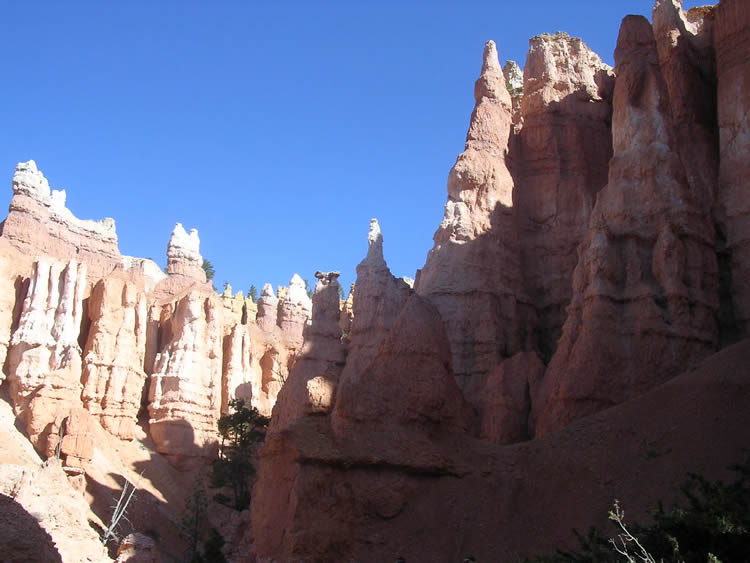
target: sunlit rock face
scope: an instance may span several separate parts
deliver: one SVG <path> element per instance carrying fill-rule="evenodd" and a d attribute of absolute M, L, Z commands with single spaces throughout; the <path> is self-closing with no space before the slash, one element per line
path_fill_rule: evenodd
<path fill-rule="evenodd" d="M 178 222 L 168 242 L 166 273 L 151 260 L 119 255 L 113 221 L 79 221 L 65 207 L 65 193 L 54 191 L 32 160 L 17 166 L 13 180 L 13 200 L 0 234 L 0 361 L 14 407 L 40 455 L 60 455 L 69 465 L 84 468 L 92 454 L 92 437 L 99 426 L 120 439 L 129 440 L 150 434 L 159 450 L 179 467 L 190 467 L 213 453 L 216 442 L 216 422 L 233 398 L 241 398 L 268 416 L 302 348 L 306 331 L 310 328 L 312 304 L 302 278 L 295 274 L 278 299 L 267 285 L 259 304 L 228 288 L 220 297 L 206 281 L 197 230 L 188 232 Z"/>
<path fill-rule="evenodd" d="M 98 221 L 79 220 L 66 207 L 66 192 L 51 189 L 48 181 L 37 167 L 35 162 L 31 160 L 17 165 L 12 181 L 13 193 L 8 216 L 3 223 L 2 237 L 23 252 L 38 257 L 56 258 L 62 260 L 74 260 L 86 264 L 91 277 L 96 280 L 121 262 L 114 220 L 109 218 Z"/>
<path fill-rule="evenodd" d="M 192 229 L 187 233 L 181 223 L 177 223 L 175 226 L 170 238 L 167 249 L 167 274 L 176 274 L 183 275 L 201 282 L 206 281 L 205 273 L 202 267 L 203 259 L 199 251 L 200 243 L 197 229 Z"/>
<path fill-rule="evenodd" d="M 279 301 L 275 295 L 271 284 L 266 283 L 262 289 L 260 297 L 258 301 L 258 309 L 256 321 L 259 327 L 266 332 L 271 332 L 277 324 Z"/>
<path fill-rule="evenodd" d="M 523 288 L 518 234 L 513 197 L 514 182 L 508 154 L 512 123 L 511 101 L 499 63 L 494 42 L 488 42 L 485 48 L 482 69 L 475 86 L 475 106 L 468 131 L 465 150 L 458 158 L 448 177 L 448 197 L 442 222 L 434 237 L 435 244 L 416 279 L 415 290 L 437 308 L 444 322 L 451 348 L 453 371 L 459 385 L 471 399 L 480 390 L 489 372 L 504 359 L 523 349 L 533 348 L 535 311 Z"/>
<path fill-rule="evenodd" d="M 574 276 L 573 298 L 561 339 L 544 379 L 544 398 L 537 407 L 536 433 L 543 434 L 562 427 L 571 421 L 619 403 L 662 383 L 715 351 L 718 343 L 719 280 L 714 241 L 710 185 L 689 183 L 671 111 L 669 91 L 660 66 L 660 58 L 651 25 L 644 17 L 628 16 L 623 22 L 615 54 L 617 79 L 613 107 L 613 157 L 610 164 L 608 185 L 599 193 Z"/>
<path fill-rule="evenodd" d="M 134 438 L 135 428 L 147 375 L 144 370 L 148 319 L 147 297 L 132 282 L 110 277 L 99 281 L 94 288 L 88 301 L 88 314 L 91 323 L 83 355 L 82 397 L 84 405 L 92 414 L 97 415 L 104 428 L 120 438 L 130 439 Z"/>
<path fill-rule="evenodd" d="M 312 303 L 311 299 L 307 294 L 305 283 L 298 274 L 294 274 L 291 280 L 287 293 L 283 298 L 279 300 L 278 306 L 277 323 L 289 341 L 294 343 L 297 347 L 301 347 L 303 340 L 303 333 L 305 326 L 309 323 L 311 316 Z"/>
<path fill-rule="evenodd" d="M 78 339 L 83 313 L 83 296 L 86 284 L 86 266 L 72 261 L 68 263 L 37 261 L 24 299 L 18 327 L 13 334 L 8 352 L 7 367 L 10 396 L 16 413 L 20 415 L 30 439 L 37 449 L 49 455 L 51 446 L 48 439 L 51 423 L 66 416 L 70 409 L 81 405 L 81 350 Z"/>
<path fill-rule="evenodd" d="M 196 291 L 185 296 L 176 303 L 173 313 L 168 316 L 162 329 L 170 338 L 157 356 L 148 394 L 151 436 L 160 452 L 189 463 L 189 458 L 207 455 L 206 451 L 216 440 L 216 424 L 221 408 L 222 348 L 221 322 L 217 297 Z"/>

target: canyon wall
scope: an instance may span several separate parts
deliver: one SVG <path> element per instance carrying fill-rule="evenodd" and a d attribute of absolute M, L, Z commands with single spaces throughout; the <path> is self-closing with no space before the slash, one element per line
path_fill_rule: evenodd
<path fill-rule="evenodd" d="M 675 498 L 685 471 L 717 475 L 741 454 L 750 384 L 747 341 L 722 349 L 747 336 L 745 246 L 747 141 L 748 12 L 738 0 L 685 11 L 678 0 L 656 0 L 652 23 L 637 15 L 622 20 L 613 70 L 580 40 L 561 33 L 532 38 L 521 85 L 517 67 L 509 63 L 502 72 L 494 42 L 486 43 L 465 148 L 449 173 L 444 216 L 413 289 L 400 287 L 385 263 L 379 226 L 371 224 L 367 257 L 361 262 L 342 344 L 323 334 L 311 336 L 277 401 L 261 461 L 251 509 L 251 524 L 258 560 L 456 561 L 473 554 L 480 560 L 512 560 L 576 543 L 569 529 L 604 523 L 613 498 L 627 499 L 637 515 L 660 499 Z M 312 316 L 330 310 L 325 285 L 319 285 Z"/>
<path fill-rule="evenodd" d="M 71 462 L 84 467 L 91 454 L 89 425 L 98 424 L 119 439 L 132 440 L 145 429 L 159 451 L 179 466 L 202 463 L 216 445 L 216 422 L 233 398 L 240 398 L 268 415 L 303 344 L 303 334 L 311 319 L 311 303 L 301 278 L 295 274 L 282 300 L 265 291 L 259 305 L 239 294 L 218 295 L 206 279 L 197 230 L 187 231 L 177 222 L 168 243 L 166 273 L 150 260 L 120 255 L 114 221 L 107 219 L 99 222 L 78 220 L 65 206 L 65 192 L 55 191 L 33 161 L 19 164 L 12 180 L 13 195 L 8 216 L 2 224 L 0 268 L 3 306 L 0 316 L 0 358 L 4 362 L 1 381 L 7 379 L 10 400 L 33 444 L 44 457 L 54 455 L 60 445 Z"/>

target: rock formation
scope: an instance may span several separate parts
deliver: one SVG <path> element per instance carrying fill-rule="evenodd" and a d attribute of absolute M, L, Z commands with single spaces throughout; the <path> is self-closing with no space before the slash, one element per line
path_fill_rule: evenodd
<path fill-rule="evenodd" d="M 80 412 L 90 412 L 109 433 L 129 441 L 139 433 L 139 414 L 149 410 L 150 422 L 146 427 L 158 449 L 177 463 L 189 463 L 210 452 L 216 440 L 216 420 L 232 398 L 243 398 L 268 415 L 303 343 L 303 333 L 310 321 L 311 305 L 301 278 L 296 274 L 281 301 L 266 291 L 260 304 L 260 321 L 256 323 L 256 305 L 241 294 L 217 296 L 205 280 L 197 230 L 186 231 L 178 222 L 167 246 L 167 273 L 162 272 L 152 260 L 120 256 L 112 220 L 97 223 L 77 219 L 64 207 L 65 193 L 54 191 L 33 161 L 18 164 L 13 180 L 13 199 L 0 236 L 0 284 L 3 289 L 0 316 L 0 355 L 8 378 L 11 399 L 32 440 L 42 454 L 48 456 L 60 451 L 69 464 L 85 468 L 90 453 L 88 428 L 92 423 Z"/>
<path fill-rule="evenodd" d="M 266 442 L 258 482 L 253 493 L 252 522 L 258 556 L 288 560 L 302 553 L 304 557 L 343 559 L 350 557 L 344 545 L 333 546 L 327 533 L 318 547 L 308 551 L 316 536 L 330 525 L 345 537 L 353 525 L 351 503 L 345 502 L 316 524 L 309 521 L 308 483 L 293 478 L 299 470 L 307 474 L 310 468 L 305 460 L 333 468 L 345 466 L 357 467 L 365 480 L 372 479 L 373 487 L 365 493 L 371 510 L 390 518 L 401 512 L 404 502 L 403 484 L 394 483 L 389 474 L 397 467 L 406 467 L 408 471 L 432 473 L 444 458 L 445 437 L 460 436 L 473 422 L 472 415 L 451 372 L 450 347 L 437 310 L 391 274 L 383 257 L 382 237 L 377 220 L 371 220 L 367 256 L 357 267 L 356 295 L 349 343 L 341 343 L 338 321 L 338 288 L 331 276 L 321 275 L 314 298 L 313 321 L 303 354 L 279 396 Z M 379 470 L 387 473 L 383 480 L 374 476 Z M 287 535 L 291 529 L 302 530 L 292 538 Z M 365 443 L 358 441 L 359 435 L 368 437 Z M 313 480 L 326 479 L 320 473 Z"/>
<path fill-rule="evenodd" d="M 223 358 L 221 408 L 222 412 L 227 412 L 227 404 L 232 398 L 244 400 L 248 405 L 252 404 L 254 387 L 257 393 L 259 387 L 258 382 L 254 380 L 255 372 L 251 363 L 252 354 L 251 349 L 251 337 L 247 324 L 238 323 L 233 326 L 229 334 L 224 337 L 223 344 Z"/>
<path fill-rule="evenodd" d="M 505 361 L 491 372 L 481 394 L 480 405 L 481 419 L 480 436 L 497 444 L 512 444 L 530 439 L 533 435 L 533 428 L 531 422 L 532 397 L 536 397 L 543 379 L 545 366 L 533 351 L 521 352 Z"/>
<path fill-rule="evenodd" d="M 98 281 L 88 300 L 88 312 L 91 323 L 83 357 L 83 404 L 92 414 L 98 415 L 103 426 L 113 434 L 124 439 L 133 439 L 136 421 L 147 376 L 144 370 L 147 326 L 147 298 L 133 283 L 112 277 Z"/>
<path fill-rule="evenodd" d="M 77 219 L 66 207 L 66 191 L 50 190 L 50 184 L 32 160 L 17 165 L 13 179 L 13 196 L 9 209 L 9 213 L 2 226 L 2 237 L 25 253 L 42 257 L 75 260 L 86 264 L 91 275 L 96 279 L 106 274 L 121 261 L 113 219 L 107 218 L 97 222 Z"/>
<path fill-rule="evenodd" d="M 450 173 L 444 219 L 412 293 L 395 285 L 383 259 L 377 224 L 371 229 L 369 257 L 359 265 L 351 315 L 343 316 L 346 350 L 344 369 L 331 369 L 306 347 L 276 405 L 253 499 L 252 526 L 258 558 L 378 561 L 398 558 L 452 562 L 473 553 L 481 560 L 511 560 L 566 544 L 571 524 L 585 530 L 595 512 L 605 515 L 612 497 L 634 498 L 639 512 L 681 479 L 668 471 L 698 467 L 717 472 L 743 445 L 725 432 L 741 432 L 744 410 L 732 394 L 747 395 L 750 385 L 744 365 L 748 341 L 716 354 L 717 349 L 744 335 L 743 289 L 747 285 L 744 224 L 749 206 L 741 177 L 748 158 L 742 144 L 747 127 L 746 95 L 748 14 L 736 0 L 683 12 L 678 1 L 656 0 L 653 28 L 644 17 L 628 16 L 622 24 L 613 71 L 581 41 L 560 33 L 532 38 L 521 91 L 516 67 L 509 63 L 502 75 L 493 43 L 487 44 L 466 146 Z M 695 432 L 707 446 L 694 458 Z M 324 408 L 316 408 L 315 392 L 325 388 Z"/>
<path fill-rule="evenodd" d="M 268 332 L 272 331 L 277 324 L 277 319 L 279 302 L 274 293 L 271 284 L 265 284 L 261 291 L 261 295 L 258 301 L 257 323 L 261 329 Z"/>
<path fill-rule="evenodd" d="M 575 273 L 574 296 L 558 348 L 544 379 L 544 397 L 536 409 L 538 435 L 564 426 L 572 420 L 622 402 L 666 380 L 717 350 L 718 275 L 709 192 L 690 187 L 679 151 L 669 97 L 651 25 L 645 18 L 635 16 L 624 19 L 615 55 L 617 79 L 614 96 L 613 139 L 614 153 L 610 166 L 608 185 L 599 193 Z"/>
<path fill-rule="evenodd" d="M 415 291 L 437 307 L 444 322 L 451 347 L 453 370 L 459 384 L 471 397 L 480 391 L 488 374 L 504 358 L 533 347 L 534 310 L 524 292 L 520 260 L 520 251 L 513 201 L 513 181 L 507 156 L 512 124 L 511 101 L 497 57 L 496 45 L 490 41 L 485 47 L 481 74 L 475 85 L 475 102 L 465 148 L 449 174 L 448 197 L 442 222 L 434 237 L 435 244 L 416 280 Z"/>
<path fill-rule="evenodd" d="M 81 493 L 108 512 L 112 494 L 148 466 L 132 516 L 140 530 L 157 520 L 176 543 L 175 508 L 184 506 L 192 474 L 216 448 L 216 420 L 237 397 L 273 417 L 260 458 L 250 517 L 217 509 L 209 519 L 230 537 L 229 554 L 261 560 L 458 561 L 472 553 L 481 561 L 513 560 L 571 544 L 570 529 L 603 522 L 613 497 L 626 498 L 635 515 L 660 498 L 669 504 L 686 469 L 714 477 L 747 446 L 750 345 L 750 204 L 747 190 L 750 147 L 750 12 L 740 0 L 684 11 L 678 0 L 656 0 L 652 22 L 634 15 L 623 20 L 612 70 L 581 41 L 562 33 L 532 38 L 524 71 L 510 61 L 502 71 L 493 41 L 486 44 L 465 148 L 449 173 L 444 216 L 417 282 L 394 278 L 385 260 L 379 223 L 371 220 L 366 253 L 347 301 L 339 300 L 338 272 L 320 272 L 312 300 L 299 274 L 286 286 L 265 285 L 257 304 L 228 288 L 219 296 L 205 279 L 197 232 L 176 225 L 167 248 L 166 274 L 153 261 L 120 255 L 113 220 L 81 221 L 65 209 L 65 192 L 53 191 L 33 161 L 19 164 L 13 178 L 13 199 L 0 233 L 0 384 L 14 409 L 0 401 L 0 520 L 7 526 L 31 514 L 41 523 L 37 547 L 21 541 L 10 547 L 29 557 L 98 558 L 103 551 L 89 531 Z M 121 544 L 120 559 L 154 560 L 162 544 L 135 534 Z M 81 528 L 69 542 L 55 526 L 62 521 Z M 39 503 L 60 497 L 63 517 Z M 13 424 L 24 429 L 42 458 L 55 457 L 44 464 Z"/>
<path fill-rule="evenodd" d="M 4 524 L 1 542 L 4 561 L 68 562 L 73 561 L 103 563 L 111 561 L 97 534 L 89 524 L 91 517 L 90 509 L 82 495 L 69 487 L 59 460 L 51 459 L 39 467 L 22 466 L 3 463 L 0 467 L 0 520 Z"/>
<path fill-rule="evenodd" d="M 200 457 L 206 455 L 206 449 L 216 441 L 216 421 L 219 417 L 221 404 L 222 352 L 222 341 L 220 311 L 217 296 L 194 291 L 179 300 L 161 328 L 165 335 L 171 335 L 163 349 L 157 356 L 148 394 L 150 418 L 149 422 L 150 434 L 160 452 L 181 461 L 186 457 Z"/>
<path fill-rule="evenodd" d="M 539 352 L 547 360 L 551 357 L 565 321 L 565 310 L 572 297 L 572 276 L 577 260 L 576 248 L 583 241 L 596 194 L 607 182 L 608 163 L 611 156 L 611 99 L 614 82 L 612 70 L 579 39 L 559 32 L 554 35 L 545 34 L 532 38 L 526 61 L 521 107 L 522 127 L 518 136 L 515 176 L 519 184 L 513 195 L 518 214 L 521 246 L 521 265 L 528 294 L 536 309 Z"/>
<path fill-rule="evenodd" d="M 116 563 L 159 563 L 160 559 L 156 545 L 153 539 L 145 535 L 138 533 L 133 533 L 124 538 L 118 547 Z"/>
<path fill-rule="evenodd" d="M 508 60 L 503 68 L 503 75 L 505 79 L 507 89 L 511 98 L 512 105 L 513 125 L 520 125 L 521 117 L 520 111 L 523 98 L 523 72 L 519 66 L 515 61 Z"/>
<path fill-rule="evenodd" d="M 324 273 L 317 272 L 318 280 L 312 300 L 312 322 L 305 332 L 305 342 L 300 358 L 292 369 L 286 382 L 280 391 L 273 412 L 271 432 L 279 431 L 301 416 L 313 414 L 327 414 L 333 408 L 333 402 L 346 355 L 346 346 L 342 339 L 342 332 L 339 326 L 339 315 L 338 272 Z"/>
<path fill-rule="evenodd" d="M 723 0 L 716 9 L 716 17 L 713 33 L 716 58 L 717 104 L 719 135 L 719 168 L 718 189 L 720 234 L 724 237 L 726 246 L 725 255 L 728 266 L 724 272 L 727 282 L 726 300 L 732 303 L 732 308 L 727 314 L 730 323 L 735 319 L 738 331 L 734 337 L 747 337 L 750 333 L 750 201 L 747 196 L 750 185 L 747 156 L 750 149 L 750 67 L 747 63 L 750 52 L 750 16 L 746 3 L 741 0 Z M 703 24 L 709 17 L 695 20 L 698 34 L 710 25 Z"/>
<path fill-rule="evenodd" d="M 284 297 L 279 299 L 277 323 L 286 336 L 299 347 L 301 347 L 304 328 L 310 319 L 311 315 L 312 302 L 305 289 L 305 283 L 298 274 L 294 274 L 290 282 L 289 288 Z"/>
<path fill-rule="evenodd" d="M 68 263 L 37 261 L 24 302 L 18 326 L 12 337 L 7 361 L 8 379 L 10 386 L 10 396 L 17 414 L 21 415 L 32 443 L 41 451 L 49 455 L 46 432 L 50 423 L 81 403 L 81 351 L 78 340 L 83 314 L 83 295 L 86 283 L 86 266 L 72 261 Z"/>
<path fill-rule="evenodd" d="M 197 230 L 191 229 L 189 235 L 185 230 L 181 223 L 177 223 L 175 226 L 170 238 L 167 249 L 167 273 L 171 275 L 177 274 L 192 278 L 198 281 L 202 282 L 206 281 L 205 273 L 202 267 L 203 260 L 199 250 L 200 243 Z"/>

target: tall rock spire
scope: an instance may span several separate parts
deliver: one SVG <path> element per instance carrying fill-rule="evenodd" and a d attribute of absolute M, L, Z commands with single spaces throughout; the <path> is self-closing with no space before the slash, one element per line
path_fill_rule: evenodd
<path fill-rule="evenodd" d="M 205 282 L 206 278 L 205 273 L 202 267 L 203 261 L 200 251 L 200 242 L 197 229 L 191 229 L 188 235 L 181 223 L 176 223 L 170 238 L 167 249 L 167 273 L 171 275 L 182 275 L 200 282 Z"/>
<path fill-rule="evenodd" d="M 481 73 L 475 85 L 475 107 L 472 114 L 464 152 L 460 154 L 448 177 L 448 200 L 445 206 L 444 218 L 434 237 L 435 244 L 416 280 L 415 291 L 437 307 L 444 321 L 451 348 L 453 368 L 460 386 L 466 390 L 472 378 L 471 388 L 480 389 L 485 376 L 499 362 L 531 344 L 525 338 L 532 333 L 528 326 L 533 321 L 534 313 L 522 291 L 519 248 L 513 205 L 513 181 L 507 160 L 512 123 L 511 99 L 507 89 L 494 42 L 489 41 L 485 46 Z"/>

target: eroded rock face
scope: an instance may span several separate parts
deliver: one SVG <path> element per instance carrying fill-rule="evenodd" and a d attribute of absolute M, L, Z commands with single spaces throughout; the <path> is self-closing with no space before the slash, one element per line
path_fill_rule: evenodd
<path fill-rule="evenodd" d="M 160 559 L 157 547 L 153 539 L 148 536 L 138 533 L 133 533 L 125 537 L 121 542 L 118 548 L 116 563 L 159 563 Z"/>
<path fill-rule="evenodd" d="M 251 512 L 257 557 L 272 560 L 320 560 L 378 562 L 401 556 L 408 561 L 456 562 L 472 553 L 478 561 L 505 561 L 579 546 L 570 528 L 605 527 L 613 495 L 630 499 L 630 516 L 637 521 L 659 497 L 669 503 L 684 498 L 678 489 L 686 470 L 721 477 L 728 459 L 741 459 L 750 413 L 742 406 L 750 396 L 747 374 L 733 368 L 750 362 L 750 343 L 746 341 L 721 352 L 694 370 L 626 403 L 587 418 L 557 434 L 508 447 L 462 435 L 454 441 L 435 430 L 432 441 L 409 432 L 410 425 L 382 434 L 375 425 L 360 426 L 355 434 L 333 435 L 326 417 L 310 416 L 299 419 L 286 432 L 268 438 L 259 470 L 260 483 L 254 491 Z M 408 378 L 394 374 L 396 386 Z"/>
<path fill-rule="evenodd" d="M 116 436 L 128 440 L 134 437 L 136 421 L 146 380 L 144 368 L 148 320 L 147 298 L 132 282 L 110 277 L 99 281 L 94 288 L 88 301 L 88 312 L 91 323 L 83 357 L 83 390 L 82 397 L 85 407 L 93 414 L 98 416 L 103 427 Z"/>
<path fill-rule="evenodd" d="M 312 300 L 312 322 L 305 332 L 305 343 L 300 357 L 291 371 L 288 379 L 280 391 L 274 408 L 270 432 L 280 431 L 296 419 L 310 414 L 328 414 L 333 407 L 334 398 L 346 355 L 346 346 L 342 339 L 342 332 L 338 324 L 339 316 L 338 272 L 326 273 L 317 273 L 318 280 Z"/>
<path fill-rule="evenodd" d="M 0 518 L 3 522 L 3 558 L 10 561 L 33 561 L 56 562 L 81 561 L 96 563 L 112 562 L 95 531 L 89 524 L 91 513 L 84 497 L 77 491 L 70 488 L 59 460 L 51 459 L 39 467 L 0 464 L 0 498 L 12 501 L 16 514 L 14 518 L 8 518 L 7 503 L 0 503 Z M 22 553 L 15 553 L 11 550 L 21 543 L 13 536 L 23 536 L 29 533 L 38 543 L 35 550 L 27 549 L 35 556 L 25 560 Z"/>
<path fill-rule="evenodd" d="M 14 311 L 19 310 L 25 296 L 24 291 L 24 274 L 28 265 L 24 264 L 19 264 L 13 259 L 21 254 L 0 238 L 0 278 L 0 385 L 5 380 L 6 372 L 3 368 L 11 340 L 14 322 Z"/>
<path fill-rule="evenodd" d="M 197 229 L 191 229 L 189 235 L 185 230 L 181 223 L 177 223 L 175 226 L 170 238 L 167 249 L 167 273 L 171 275 L 176 274 L 182 275 L 200 282 L 206 282 L 205 272 L 202 267 L 203 260 L 199 250 L 200 244 Z"/>
<path fill-rule="evenodd" d="M 486 376 L 501 360 L 533 345 L 534 311 L 523 290 L 519 245 L 513 201 L 513 181 L 507 156 L 512 123 L 511 102 L 493 42 L 487 42 L 482 69 L 475 86 L 475 108 L 472 115 L 465 149 L 449 174 L 448 195 L 443 222 L 434 236 L 435 244 L 416 280 L 415 291 L 436 306 L 445 324 L 451 347 L 454 374 L 463 390 L 471 397 L 480 390 Z"/>
<path fill-rule="evenodd" d="M 480 436 L 497 444 L 512 444 L 530 439 L 533 435 L 531 412 L 532 403 L 536 397 L 541 385 L 545 370 L 545 366 L 534 352 L 528 351 L 517 354 L 500 364 L 489 376 L 481 394 L 480 407 Z"/>
<path fill-rule="evenodd" d="M 172 336 L 157 356 L 150 384 L 149 394 L 150 434 L 160 452 L 180 461 L 190 462 L 190 458 L 204 456 L 216 441 L 216 421 L 219 416 L 221 404 L 222 346 L 221 320 L 219 316 L 220 306 L 215 295 L 194 291 L 177 301 L 173 314 L 167 318 L 165 333 Z"/>
<path fill-rule="evenodd" d="M 598 195 L 574 277 L 573 298 L 561 340 L 544 379 L 544 401 L 537 407 L 537 436 L 562 427 L 573 420 L 621 402 L 654 387 L 717 350 L 718 276 L 709 194 L 692 189 L 680 157 L 668 90 L 659 65 L 659 56 L 650 23 L 643 17 L 629 16 L 623 20 L 616 53 L 617 75 L 614 98 L 613 137 L 614 153 L 610 166 L 608 185 Z"/>
<path fill-rule="evenodd" d="M 383 256 L 383 239 L 377 219 L 371 219 L 368 237 L 368 251 L 366 256 L 357 267 L 356 291 L 353 300 L 352 319 L 348 339 L 352 342 L 356 342 L 356 346 L 352 345 L 348 356 L 346 372 L 353 378 L 358 378 L 363 368 L 371 362 L 377 352 L 377 347 L 390 330 L 392 325 L 412 291 L 403 280 L 395 278 L 391 273 Z"/>
<path fill-rule="evenodd" d="M 222 402 L 221 407 L 222 412 L 227 412 L 228 401 L 232 399 L 241 399 L 251 406 L 253 399 L 253 387 L 257 390 L 259 386 L 251 361 L 251 337 L 247 324 L 237 323 L 231 329 L 230 334 L 224 337 L 223 352 Z"/>
<path fill-rule="evenodd" d="M 726 272 L 728 291 L 727 300 L 731 301 L 733 309 L 728 316 L 733 316 L 738 328 L 738 333 L 732 337 L 746 337 L 750 332 L 750 200 L 747 195 L 750 191 L 750 175 L 748 171 L 748 154 L 750 150 L 750 66 L 747 62 L 750 56 L 750 13 L 742 0 L 723 0 L 716 9 L 716 19 L 713 33 L 716 53 L 718 121 L 719 129 L 719 157 L 720 161 L 718 194 L 721 231 L 726 240 L 726 253 L 728 265 Z"/>
<path fill-rule="evenodd" d="M 307 294 L 304 281 L 298 274 L 294 274 L 290 282 L 289 288 L 284 297 L 279 300 L 278 308 L 277 323 L 286 336 L 290 343 L 298 347 L 302 347 L 304 327 L 309 323 L 311 315 L 312 303 L 310 298 Z"/>
<path fill-rule="evenodd" d="M 0 360 L 4 366 L 0 382 L 8 375 L 13 404 L 42 456 L 60 454 L 69 465 L 84 468 L 91 454 L 91 429 L 99 423 L 112 434 L 127 441 L 139 434 L 138 415 L 148 406 L 151 422 L 147 428 L 161 451 L 180 464 L 211 453 L 217 417 L 233 398 L 244 399 L 268 415 L 303 345 L 304 332 L 310 325 L 311 305 L 302 277 L 295 275 L 279 300 L 267 285 L 260 304 L 260 320 L 256 323 L 256 304 L 239 294 L 215 295 L 205 278 L 197 231 L 187 231 L 177 223 L 167 248 L 167 274 L 151 260 L 119 255 L 113 221 L 97 223 L 77 220 L 64 206 L 65 193 L 50 190 L 48 182 L 33 162 L 19 164 L 13 180 L 14 196 L 9 215 L 0 231 Z M 65 265 L 71 256 L 81 258 Z"/>
<path fill-rule="evenodd" d="M 450 347 L 438 311 L 422 298 L 412 293 L 408 285 L 392 276 L 383 258 L 382 237 L 377 221 L 371 221 L 368 254 L 358 267 L 354 311 L 348 345 L 340 339 L 338 288 L 334 278 L 321 273 L 313 301 L 313 320 L 303 354 L 279 396 L 263 452 L 258 481 L 254 490 L 251 518 L 257 556 L 288 560 L 300 554 L 315 559 L 347 559 L 350 554 L 330 546 L 332 528 L 345 536 L 356 528 L 352 510 L 360 499 L 388 519 L 401 513 L 406 499 L 397 467 L 420 473 L 456 473 L 456 468 L 443 468 L 443 437 L 460 435 L 474 423 L 472 411 L 465 402 L 450 369 Z M 387 474 L 385 479 L 372 479 L 373 489 L 368 492 L 351 490 L 354 496 L 323 518 L 312 512 L 306 501 L 320 476 L 299 465 L 300 457 L 322 465 L 358 467 L 367 480 L 373 471 Z M 310 449 L 301 453 L 299 444 L 310 445 Z M 338 491 L 339 479 L 330 483 Z M 289 530 L 301 530 L 300 534 L 289 534 Z M 302 481 L 294 477 L 301 470 Z M 318 547 L 310 546 L 319 537 Z"/>
<path fill-rule="evenodd" d="M 96 280 L 121 262 L 118 246 L 114 220 L 109 218 L 98 221 L 79 220 L 65 207 L 66 191 L 51 190 L 48 181 L 37 167 L 35 162 L 31 160 L 17 165 L 13 179 L 13 197 L 2 230 L 2 237 L 24 252 L 38 258 L 44 257 L 78 261 L 86 264 L 92 277 Z"/>
<path fill-rule="evenodd" d="M 515 61 L 508 60 L 503 68 L 503 74 L 506 82 L 506 86 L 511 97 L 513 121 L 514 125 L 518 125 L 521 120 L 521 114 L 520 110 L 523 97 L 523 72 L 519 66 Z"/>
<path fill-rule="evenodd" d="M 514 193 L 520 230 L 521 264 L 529 297 L 536 308 L 538 319 L 538 345 L 543 358 L 548 360 L 553 353 L 565 319 L 565 310 L 572 297 L 572 275 L 578 259 L 576 249 L 583 240 L 597 192 L 607 183 L 608 162 L 611 156 L 611 102 L 614 80 L 612 70 L 580 39 L 559 32 L 553 35 L 544 34 L 531 39 L 525 67 L 521 111 L 523 122 L 518 138 L 516 177 L 519 183 Z"/>
<path fill-rule="evenodd" d="M 266 332 L 271 332 L 277 324 L 279 302 L 274 293 L 271 284 L 266 283 L 262 289 L 260 298 L 258 300 L 258 310 L 256 320 L 259 327 Z"/>
<path fill-rule="evenodd" d="M 451 372 L 450 347 L 437 310 L 419 295 L 412 295 L 406 301 L 393 321 L 391 328 L 382 338 L 375 355 L 365 369 L 355 375 L 348 362 L 338 391 L 332 424 L 339 434 L 357 432 L 351 428 L 364 423 L 370 430 L 374 427 L 393 427 L 394 431 L 418 433 L 425 428 L 436 426 L 460 432 L 467 431 L 473 422 L 471 413 Z M 353 336 L 352 347 L 356 349 L 357 339 Z M 397 387 L 400 392 L 393 394 L 389 390 Z"/>
<path fill-rule="evenodd" d="M 72 261 L 66 264 L 58 262 L 36 261 L 24 303 L 18 327 L 12 336 L 7 363 L 11 399 L 16 413 L 22 416 L 31 441 L 41 452 L 47 452 L 47 428 L 55 419 L 65 415 L 73 407 L 81 405 L 81 351 L 78 340 L 83 314 L 83 296 L 86 284 L 86 266 Z"/>

